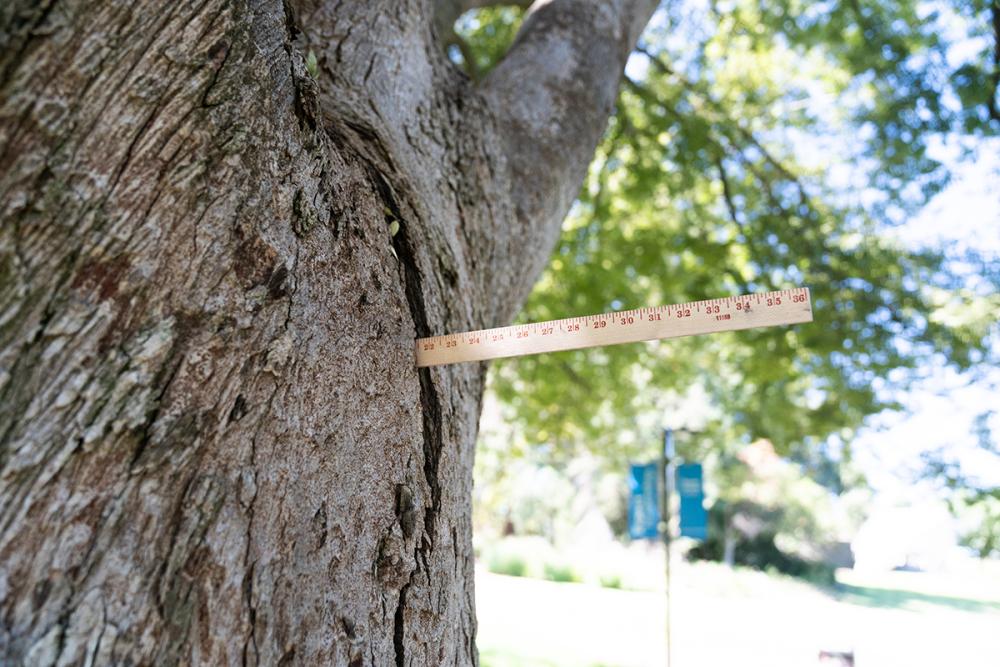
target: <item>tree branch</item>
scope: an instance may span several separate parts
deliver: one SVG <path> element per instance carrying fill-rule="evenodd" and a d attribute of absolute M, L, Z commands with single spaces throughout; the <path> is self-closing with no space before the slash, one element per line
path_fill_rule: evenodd
<path fill-rule="evenodd" d="M 635 50 L 648 58 L 655 68 L 664 74 L 678 79 L 687 89 L 699 95 L 710 109 L 725 120 L 725 124 L 735 129 L 738 134 L 748 143 L 754 146 L 771 165 L 784 177 L 795 184 L 801 192 L 803 187 L 798 177 L 768 150 L 750 130 L 746 129 L 739 121 L 728 116 L 722 104 L 707 93 L 698 90 L 696 84 L 674 70 L 658 56 L 640 45 Z M 802 191 L 802 199 L 806 198 Z"/>
<path fill-rule="evenodd" d="M 802 179 L 780 160 L 759 140 L 755 134 L 729 115 L 723 104 L 714 98 L 709 92 L 700 90 L 697 84 L 674 70 L 656 54 L 641 46 L 637 46 L 636 51 L 645 55 L 659 72 L 676 79 L 689 91 L 700 98 L 700 102 L 692 101 L 692 107 L 721 128 L 720 133 L 733 151 L 740 155 L 741 159 L 762 183 L 767 185 L 768 181 L 752 163 L 744 157 L 738 141 L 726 129 L 731 128 L 744 142 L 757 150 L 768 164 L 783 178 L 795 187 L 800 202 L 812 210 L 816 209 L 812 198 L 807 192 Z M 645 94 L 645 89 L 634 81 L 628 81 L 632 90 L 648 99 L 656 99 Z M 669 105 L 661 103 L 660 107 L 676 116 L 680 117 Z M 712 141 L 721 147 L 726 148 L 717 140 Z M 771 200 L 775 201 L 772 193 L 768 190 Z"/>
<path fill-rule="evenodd" d="M 993 70 L 991 74 L 991 88 L 988 99 L 987 104 L 988 111 L 991 119 L 1000 121 L 1000 107 L 998 109 L 997 96 L 1000 91 L 1000 0 L 993 0 L 991 7 L 991 15 L 994 37 Z"/>
<path fill-rule="evenodd" d="M 483 81 L 478 90 L 489 105 L 506 154 L 508 174 L 515 207 L 516 229 L 504 230 L 513 249 L 512 256 L 522 255 L 524 279 L 514 299 L 523 298 L 545 263 L 563 219 L 578 192 L 594 150 L 604 130 L 615 101 L 624 66 L 638 36 L 656 8 L 657 0 L 540 0 L 532 6 L 509 53 Z"/>

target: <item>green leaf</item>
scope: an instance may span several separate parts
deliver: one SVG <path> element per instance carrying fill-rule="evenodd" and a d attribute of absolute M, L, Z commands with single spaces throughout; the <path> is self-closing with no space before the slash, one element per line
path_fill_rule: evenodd
<path fill-rule="evenodd" d="M 314 51 L 310 48 L 305 61 L 305 65 L 308 73 L 315 79 L 318 75 L 318 62 Z"/>

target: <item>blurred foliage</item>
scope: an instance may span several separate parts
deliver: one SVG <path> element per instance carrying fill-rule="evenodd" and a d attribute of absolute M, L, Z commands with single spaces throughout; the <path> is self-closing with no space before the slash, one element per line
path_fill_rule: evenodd
<path fill-rule="evenodd" d="M 655 452 L 664 423 L 698 430 L 679 453 L 693 459 L 764 436 L 834 490 L 850 486 L 850 440 L 868 415 L 897 405 L 898 393 L 935 363 L 966 369 L 993 360 L 998 294 L 998 267 L 969 248 L 913 249 L 899 241 L 892 229 L 942 188 L 950 177 L 941 156 L 974 158 L 976 148 L 997 135 L 993 21 L 996 2 L 738 0 L 680 1 L 663 4 L 633 55 L 614 115 L 548 267 L 520 317 L 532 321 L 805 285 L 813 289 L 814 324 L 536 356 L 496 363 L 491 382 L 526 446 L 543 446 L 550 460 L 572 457 L 582 445 L 603 456 L 611 467 Z M 464 45 L 452 58 L 480 78 L 511 44 L 522 16 L 520 9 L 493 8 L 465 15 L 456 26 Z"/>
<path fill-rule="evenodd" d="M 761 440 L 745 448 L 736 456 L 726 455 L 711 463 L 711 477 L 715 490 L 710 508 L 708 538 L 688 552 L 691 559 L 723 561 L 730 565 L 742 565 L 764 570 L 769 569 L 830 584 L 834 568 L 851 565 L 850 559 L 845 557 L 844 541 L 856 532 L 862 518 L 855 508 L 865 503 L 867 495 L 859 492 L 852 497 L 842 497 L 838 503 L 827 489 L 801 473 L 797 466 L 777 456 L 771 443 Z"/>
<path fill-rule="evenodd" d="M 450 57 L 463 68 L 474 79 L 482 78 L 504 55 L 513 41 L 521 24 L 523 10 L 517 7 L 499 6 L 482 8 L 460 20 L 449 51 Z"/>
<path fill-rule="evenodd" d="M 509 576 L 522 577 L 526 575 L 528 570 L 527 564 L 523 558 L 516 554 L 509 554 L 501 552 L 493 555 L 488 564 L 489 571 L 497 574 L 501 574 Z"/>
<path fill-rule="evenodd" d="M 540 536 L 553 543 L 560 543 L 572 532 L 576 518 L 571 510 L 575 493 L 573 481 L 566 475 L 541 461 L 510 461 L 508 455 L 499 451 L 485 451 L 477 465 L 477 479 L 481 480 L 476 490 L 476 505 L 474 519 L 478 526 L 491 527 L 497 538 L 506 535 L 521 535 Z"/>
<path fill-rule="evenodd" d="M 731 564 L 766 571 L 774 571 L 808 580 L 819 584 L 828 585 L 834 582 L 834 567 L 820 560 L 806 559 L 794 553 L 780 549 L 777 544 L 773 524 L 780 511 L 766 509 L 747 502 L 732 506 L 725 503 L 716 503 L 709 512 L 710 536 L 687 552 L 687 559 L 694 560 L 724 561 L 727 526 L 731 525 L 733 518 L 740 519 L 739 525 L 754 523 L 760 524 L 761 529 L 748 532 L 729 526 L 729 536 L 733 542 L 734 558 Z"/>
<path fill-rule="evenodd" d="M 562 562 L 558 563 L 546 563 L 544 566 L 544 578 L 551 581 L 562 583 L 578 583 L 583 580 L 581 575 L 567 562 Z"/>

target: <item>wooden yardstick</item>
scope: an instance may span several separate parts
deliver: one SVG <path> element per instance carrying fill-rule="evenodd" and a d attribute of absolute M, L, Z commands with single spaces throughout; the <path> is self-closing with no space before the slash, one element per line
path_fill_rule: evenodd
<path fill-rule="evenodd" d="M 809 288 L 793 289 L 623 311 L 416 339 L 416 363 L 420 367 L 525 355 L 753 328 L 809 322 L 813 320 Z"/>

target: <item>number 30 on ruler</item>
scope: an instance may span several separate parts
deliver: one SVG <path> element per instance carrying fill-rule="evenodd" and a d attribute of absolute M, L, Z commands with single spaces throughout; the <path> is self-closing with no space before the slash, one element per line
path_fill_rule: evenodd
<path fill-rule="evenodd" d="M 473 361 L 557 351 L 753 328 L 809 322 L 813 320 L 809 289 L 805 288 L 792 289 L 594 315 L 423 338 L 416 340 L 416 359 L 418 367 Z"/>

